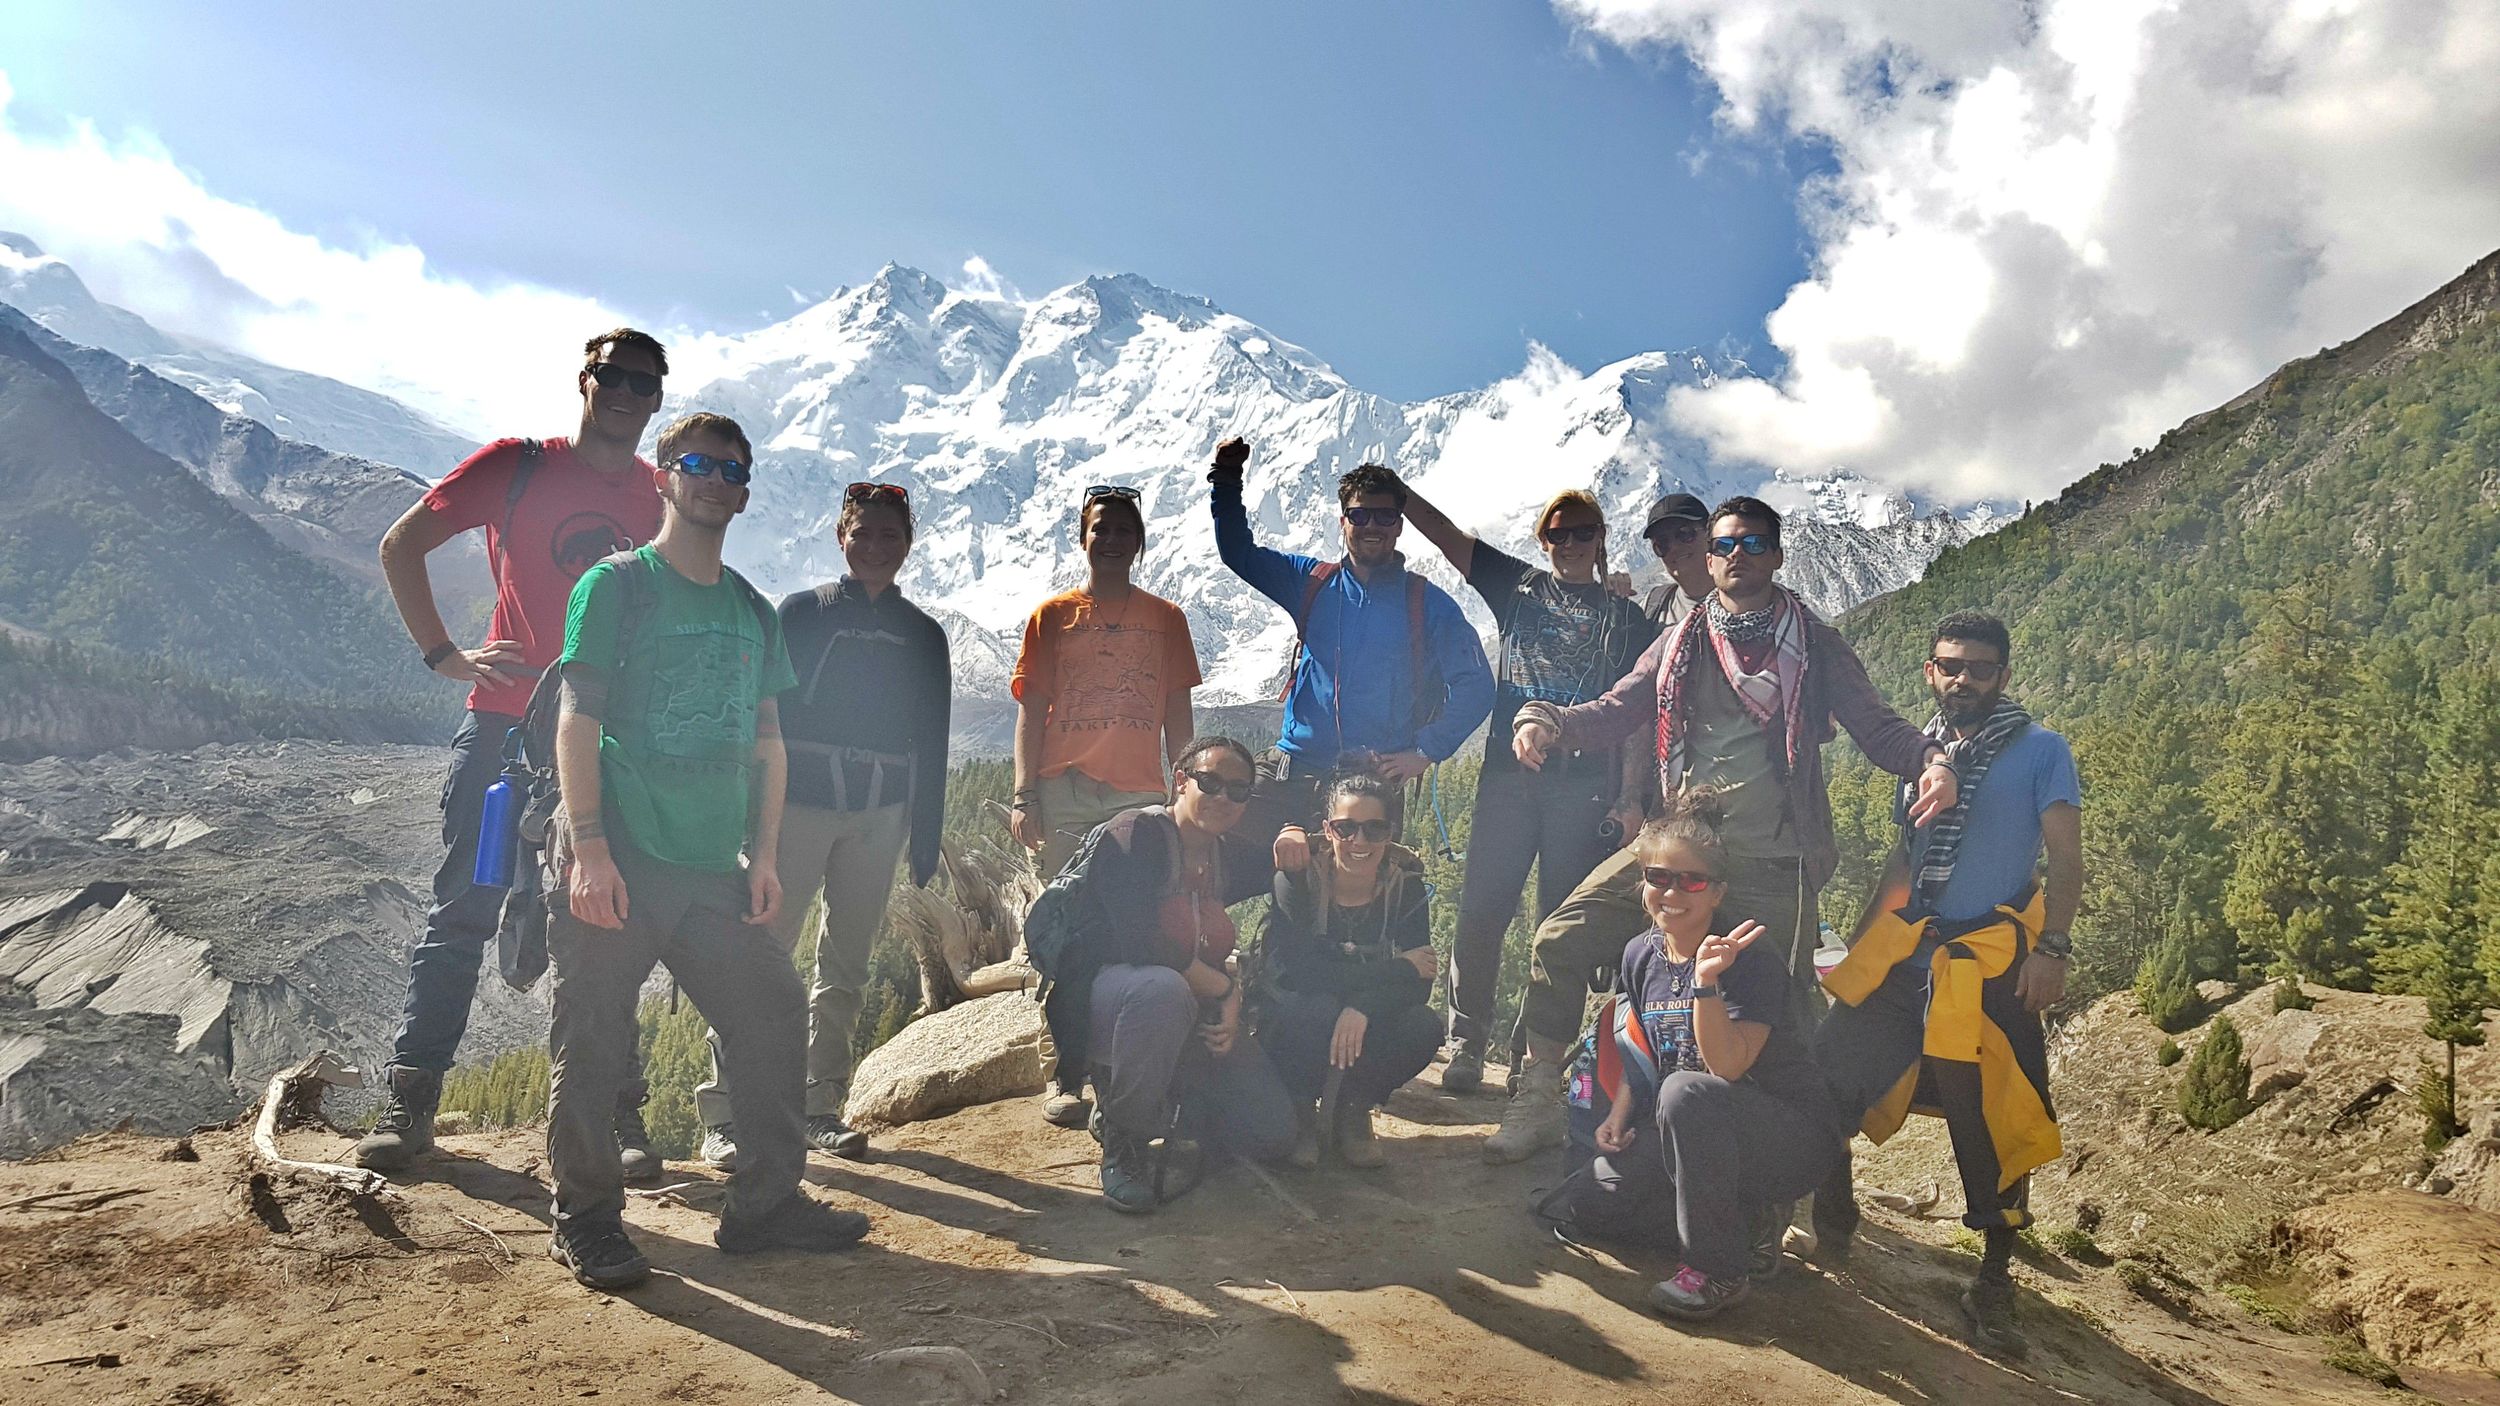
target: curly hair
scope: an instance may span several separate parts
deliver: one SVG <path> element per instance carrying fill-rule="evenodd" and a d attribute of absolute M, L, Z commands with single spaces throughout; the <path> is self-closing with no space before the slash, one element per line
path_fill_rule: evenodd
<path fill-rule="evenodd" d="M 1256 778 L 1256 762 L 1250 749 L 1240 741 L 1220 734 L 1207 734 L 1194 737 L 1186 744 L 1176 763 L 1176 770 L 1187 770 L 1191 764 L 1210 752 L 1226 751 L 1239 758 Z"/>
<path fill-rule="evenodd" d="M 1392 497 L 1397 507 L 1402 513 L 1408 502 L 1408 493 L 1398 477 L 1382 465 L 1364 463 L 1341 477 L 1338 488 L 1341 509 L 1351 508 L 1359 498 L 1368 495 L 1386 495 Z"/>
<path fill-rule="evenodd" d="M 1704 858 L 1714 878 L 1722 878 L 1729 858 L 1722 832 L 1727 817 L 1726 795 L 1721 788 L 1704 784 L 1667 799 L 1664 812 L 1644 825 L 1636 838 L 1637 851 L 1644 852 L 1654 844 L 1678 842 L 1688 845 Z"/>

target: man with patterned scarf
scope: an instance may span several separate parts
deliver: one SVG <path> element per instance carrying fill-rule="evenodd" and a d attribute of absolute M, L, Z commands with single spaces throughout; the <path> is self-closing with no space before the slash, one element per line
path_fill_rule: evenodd
<path fill-rule="evenodd" d="M 2006 697 L 2011 646 L 2005 625 L 1991 616 L 1967 612 L 1947 616 L 1935 629 L 1925 675 L 1939 706 L 1926 735 L 1947 745 L 1960 780 L 1960 801 L 1922 829 L 1907 827 L 1849 957 L 1823 981 L 1835 1003 L 1818 1036 L 1817 1057 L 1847 1133 L 1861 1129 L 1880 1143 L 1915 1109 L 1944 1118 L 1964 1187 L 1966 1224 L 1985 1236 L 1983 1259 L 1962 1304 L 1974 1340 L 1986 1351 L 2018 1357 L 2028 1346 L 2013 1324 L 2010 1258 L 2019 1230 L 2028 1224 L 2028 1173 L 2060 1155 L 2040 1014 L 2063 997 L 2083 874 L 2079 780 L 2069 744 Z M 1814 1218 L 1822 1257 L 1844 1259 L 1857 1221 L 1846 1155 L 1815 1199 Z"/>
<path fill-rule="evenodd" d="M 1513 748 L 1524 766 L 1537 768 L 1552 749 L 1598 750 L 1648 733 L 1656 739 L 1662 796 L 1709 784 L 1727 796 L 1728 890 L 1719 910 L 1726 922 L 1759 921 L 1768 931 L 1762 942 L 1790 971 L 1796 1029 L 1811 1029 L 1816 897 L 1838 865 L 1820 746 L 1844 728 L 1875 764 L 1919 788 L 1913 813 L 1921 823 L 1952 804 L 1958 794 L 1944 744 L 1923 734 L 1886 705 L 1848 643 L 1775 579 L 1782 562 L 1779 514 L 1758 499 L 1737 496 L 1710 514 L 1709 568 L 1716 589 L 1602 698 L 1572 707 L 1529 704 L 1514 723 Z M 1645 927 L 1638 856 L 1629 847 L 1606 860 L 1537 928 L 1522 1013 L 1527 1052 L 1499 1130 L 1483 1146 L 1488 1161 L 1513 1163 L 1564 1141 L 1566 1117 L 1560 1094 L 1563 1059 L 1579 1032 L 1589 982 Z"/>

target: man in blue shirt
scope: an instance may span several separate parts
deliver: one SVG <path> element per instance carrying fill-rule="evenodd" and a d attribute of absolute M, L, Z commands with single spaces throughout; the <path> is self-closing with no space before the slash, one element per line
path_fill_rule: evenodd
<path fill-rule="evenodd" d="M 1259 790 L 1240 823 L 1240 833 L 1267 842 L 1288 829 L 1307 831 L 1317 818 L 1321 792 L 1334 776 L 1364 772 L 1400 784 L 1419 778 L 1432 764 L 1451 756 L 1489 713 L 1496 687 L 1479 638 L 1454 600 L 1407 569 L 1398 549 L 1407 494 L 1395 476 L 1377 465 L 1360 466 L 1339 481 L 1344 558 L 1335 562 L 1276 551 L 1253 541 L 1241 489 L 1250 446 L 1238 437 L 1219 444 L 1210 478 L 1216 541 L 1225 566 L 1294 617 L 1300 642 L 1276 751 L 1261 764 Z"/>
<path fill-rule="evenodd" d="M 1939 707 L 1927 735 L 1943 744 L 1960 781 L 1960 800 L 1925 827 L 1912 828 L 1897 806 L 1907 844 L 1894 850 L 1877 903 L 1842 969 L 1825 979 L 1836 1001 L 1818 1035 L 1816 1052 L 1847 1132 L 1862 1124 L 1880 1140 L 1913 1108 L 1942 1115 L 1965 1190 L 1965 1225 L 1985 1234 L 1982 1262 L 1962 1305 L 1974 1340 L 1987 1352 L 2019 1357 L 2028 1346 L 2014 1326 L 2010 1258 L 2019 1231 L 2029 1223 L 2028 1174 L 2057 1151 L 2041 1013 L 2063 999 L 2083 876 L 2079 777 L 2068 743 L 2009 699 L 2010 637 L 2001 620 L 1961 611 L 1937 624 L 1924 672 Z M 1824 1255 L 1844 1257 L 1857 1220 L 1845 1159 L 1817 1196 L 1813 1218 Z M 1976 984 L 1976 1001 L 1953 997 Z M 1958 981 L 1966 964 L 1980 980 Z"/>

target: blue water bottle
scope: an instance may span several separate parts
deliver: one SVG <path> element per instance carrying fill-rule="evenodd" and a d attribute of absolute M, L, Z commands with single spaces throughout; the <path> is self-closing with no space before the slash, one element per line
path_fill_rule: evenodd
<path fill-rule="evenodd" d="M 486 887 L 509 887 L 513 878 L 518 835 L 517 831 L 521 794 L 508 773 L 489 786 L 484 798 L 472 878 L 475 885 Z"/>

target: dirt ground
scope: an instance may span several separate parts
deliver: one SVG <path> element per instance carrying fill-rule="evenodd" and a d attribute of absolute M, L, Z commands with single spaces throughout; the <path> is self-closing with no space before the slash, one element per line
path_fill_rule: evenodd
<path fill-rule="evenodd" d="M 2319 1343 L 2192 1307 L 2174 1316 L 2127 1295 L 2106 1274 L 2045 1257 L 2018 1265 L 2031 1358 L 2001 1365 L 1964 1346 L 1954 1298 L 1973 1261 L 1947 1246 L 1953 1224 L 1873 1213 L 1854 1262 L 1837 1276 L 1795 1261 L 1749 1303 L 1699 1329 L 1668 1324 L 1641 1308 L 1649 1284 L 1673 1265 L 1612 1259 L 1555 1242 L 1524 1211 L 1547 1167 L 1487 1168 L 1475 1146 L 1499 1107 L 1493 1096 L 1453 1099 L 1416 1083 L 1382 1121 L 1391 1164 L 1380 1172 L 1267 1173 L 1230 1165 L 1153 1218 L 1116 1216 L 1094 1193 L 1091 1140 L 1044 1124 L 1031 1100 L 980 1107 L 883 1136 L 873 1163 L 812 1162 L 818 1194 L 875 1218 L 869 1242 L 843 1256 L 724 1257 L 709 1244 L 721 1183 L 703 1171 L 672 1169 L 678 1193 L 635 1200 L 630 1222 L 660 1272 L 644 1287 L 616 1297 L 584 1291 L 547 1259 L 540 1136 L 527 1130 L 455 1137 L 385 1204 L 284 1180 L 254 1182 L 241 1132 L 205 1132 L 188 1141 L 106 1134 L 0 1171 L 0 1385 L 13 1403 L 511 1403 L 600 1398 L 633 1402 L 945 1401 L 970 1399 L 947 1377 L 863 1359 L 890 1348 L 939 1344 L 969 1351 L 1004 1400 L 1026 1402 L 1555 1402 L 1577 1391 L 1707 1399 L 1715 1406 L 1797 1401 L 2292 1403 L 2385 1400 L 2383 1391 L 2321 1366 Z M 290 1156 L 335 1158 L 345 1143 L 322 1132 L 289 1134 Z"/>

